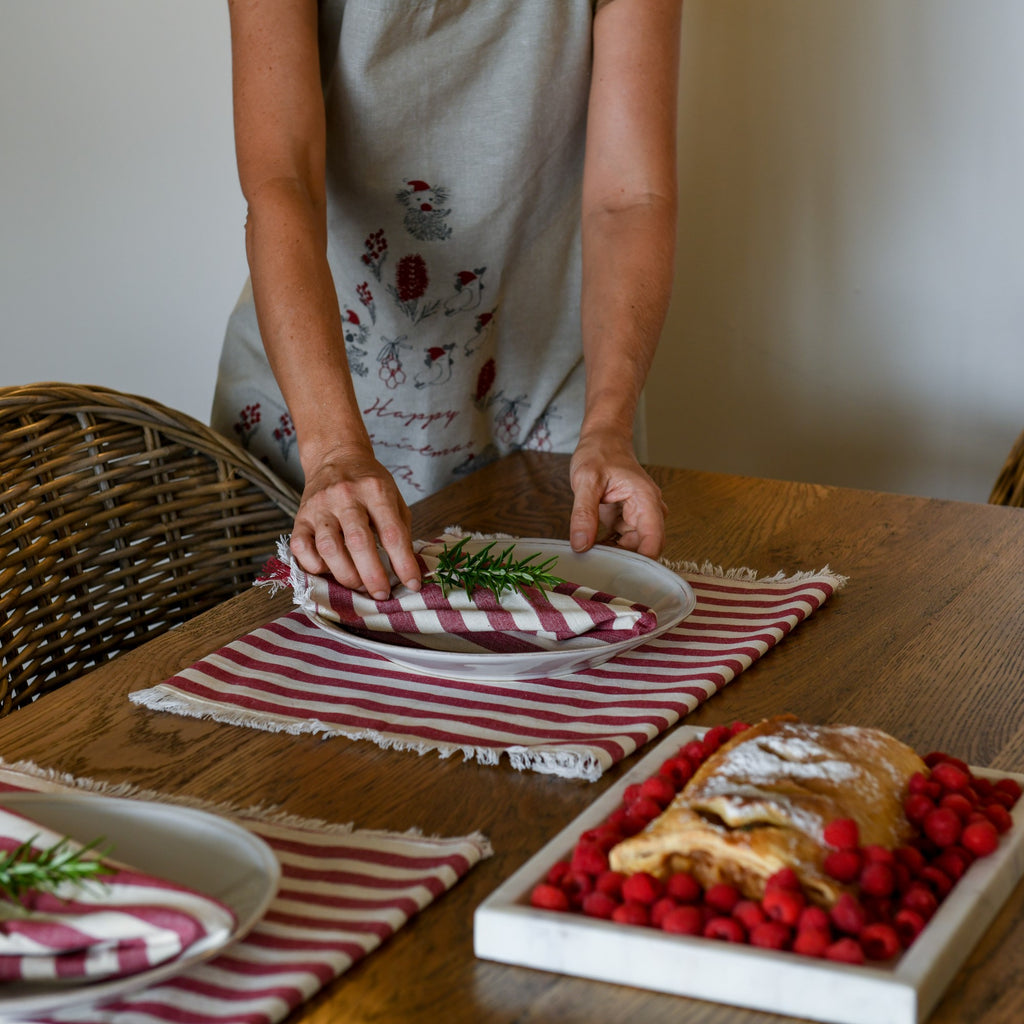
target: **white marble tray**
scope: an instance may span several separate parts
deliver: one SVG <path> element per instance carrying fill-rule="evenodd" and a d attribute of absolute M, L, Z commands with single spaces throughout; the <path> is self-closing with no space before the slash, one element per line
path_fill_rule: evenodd
<path fill-rule="evenodd" d="M 665 740 L 485 900 L 474 913 L 474 949 L 480 958 L 837 1024 L 918 1024 L 927 1018 L 960 967 L 1024 874 L 1024 799 L 1013 811 L 1014 823 L 995 853 L 974 863 L 955 886 L 920 936 L 893 966 L 853 966 L 714 940 L 672 935 L 654 929 L 622 925 L 581 915 L 538 910 L 529 906 L 529 893 L 555 862 L 568 856 L 582 832 L 597 825 L 618 805 L 626 786 L 654 774 L 662 762 L 704 730 L 683 726 Z M 1008 774 L 972 768 L 976 775 L 995 779 Z M 1024 776 L 1011 775 L 1024 785 Z"/>

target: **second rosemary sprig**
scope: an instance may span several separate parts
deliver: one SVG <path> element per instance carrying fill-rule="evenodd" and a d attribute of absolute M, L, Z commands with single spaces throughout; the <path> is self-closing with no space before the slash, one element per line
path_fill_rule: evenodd
<path fill-rule="evenodd" d="M 522 587 L 551 588 L 566 581 L 550 572 L 558 560 L 556 555 L 538 563 L 539 552 L 517 560 L 515 556 L 515 545 L 510 545 L 498 554 L 491 554 L 497 543 L 491 542 L 475 553 L 465 552 L 465 546 L 470 538 L 464 537 L 453 546 L 445 545 L 430 576 L 438 581 L 446 597 L 452 589 L 465 589 L 470 596 L 477 588 L 489 591 L 497 597 L 507 590 L 521 593 Z"/>
<path fill-rule="evenodd" d="M 102 861 L 91 855 L 102 840 L 98 840 L 81 847 L 73 846 L 66 837 L 48 849 L 34 849 L 34 836 L 0 856 L 0 899 L 16 903 L 31 892 L 55 892 L 64 882 L 79 885 L 114 871 Z"/>

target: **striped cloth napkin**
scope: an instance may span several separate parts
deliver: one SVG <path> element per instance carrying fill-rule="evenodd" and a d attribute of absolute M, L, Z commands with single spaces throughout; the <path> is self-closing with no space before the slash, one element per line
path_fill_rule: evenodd
<path fill-rule="evenodd" d="M 260 582 L 291 586 L 296 604 L 313 616 L 317 615 L 374 639 L 424 647 L 432 634 L 459 637 L 465 644 L 459 649 L 508 652 L 569 646 L 578 637 L 612 643 L 649 633 L 658 625 L 655 611 L 626 597 L 601 592 L 567 581 L 546 590 L 526 586 L 520 592 L 506 591 L 499 596 L 478 587 L 471 595 L 459 587 L 445 594 L 440 583 L 430 579 L 445 548 L 464 538 L 457 535 L 445 535 L 435 540 L 413 543 L 424 579 L 422 589 L 414 592 L 393 578 L 391 596 L 382 602 L 337 583 L 332 577 L 306 574 L 297 563 L 283 540 L 278 546 L 278 558 L 269 560 Z M 502 552 L 496 541 L 495 556 Z"/>
<path fill-rule="evenodd" d="M 265 916 L 248 935 L 212 959 L 168 979 L 93 1009 L 68 1008 L 29 1020 L 19 1019 L 19 1024 L 244 1024 L 275 1024 L 373 950 L 492 853 L 487 839 L 479 833 L 460 838 L 429 838 L 418 834 L 372 831 L 262 811 L 203 805 L 205 809 L 231 818 L 269 843 L 282 868 L 282 882 Z M 85 779 L 59 778 L 29 763 L 7 764 L 0 760 L 0 791 L 25 790 L 82 794 L 90 790 L 114 796 L 173 802 L 169 797 L 128 787 L 111 787 Z"/>
<path fill-rule="evenodd" d="M 79 884 L 63 882 L 52 891 L 27 893 L 19 907 L 0 903 L 0 981 L 33 981 L 79 979 L 97 980 L 131 975 L 174 959 L 203 939 L 212 943 L 226 940 L 236 924 L 234 913 L 219 900 L 105 860 L 111 872 Z M 64 837 L 10 810 L 0 807 L 0 853 L 7 855 L 26 844 L 39 853 L 61 845 Z M 82 845 L 67 839 L 64 849 L 80 852 Z"/>
<path fill-rule="evenodd" d="M 154 709 L 263 729 L 371 740 L 383 747 L 454 754 L 495 765 L 505 756 L 517 768 L 591 780 L 666 730 L 733 679 L 829 599 L 846 580 L 829 570 L 760 579 L 750 570 L 723 571 L 710 565 L 674 566 L 694 589 L 696 610 L 679 625 L 604 664 L 576 674 L 508 683 L 451 681 L 403 669 L 376 654 L 351 647 L 310 620 L 303 611 L 293 611 L 231 643 L 157 686 L 130 694 L 132 702 Z"/>

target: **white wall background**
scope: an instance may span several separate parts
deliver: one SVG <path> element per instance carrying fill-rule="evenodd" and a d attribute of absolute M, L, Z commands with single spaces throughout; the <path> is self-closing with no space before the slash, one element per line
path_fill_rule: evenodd
<path fill-rule="evenodd" d="M 1013 439 L 1024 423 L 1024 3 L 1006 0 L 686 0 L 681 88 L 681 236 L 676 298 L 648 391 L 649 455 L 657 462 L 983 501 Z M 224 323 L 244 277 L 243 219 L 232 150 L 227 15 L 222 0 L 0 0 L 0 385 L 52 378 L 98 383 L 149 395 L 206 419 Z"/>

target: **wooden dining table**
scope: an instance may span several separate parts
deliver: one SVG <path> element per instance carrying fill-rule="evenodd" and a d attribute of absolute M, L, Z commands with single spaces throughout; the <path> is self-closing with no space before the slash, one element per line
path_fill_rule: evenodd
<path fill-rule="evenodd" d="M 129 702 L 128 693 L 159 682 L 226 643 L 291 609 L 291 595 L 255 588 L 89 673 L 0 722 L 0 754 L 8 763 L 23 759 L 62 773 L 239 806 L 263 805 L 314 818 L 451 836 L 483 831 L 495 852 L 371 954 L 289 1016 L 289 1024 L 519 1022 L 760 1024 L 784 1017 L 477 959 L 473 952 L 473 912 L 480 902 L 631 767 L 649 746 L 590 782 L 427 754 L 381 749 L 370 742 L 260 731 L 148 710 Z M 942 749 L 978 766 L 1024 771 L 1024 510 L 656 466 L 649 468 L 668 505 L 665 559 L 753 569 L 763 575 L 830 568 L 849 582 L 806 622 L 683 721 L 704 726 L 791 712 L 808 721 L 849 723 L 885 729 L 923 752 Z M 539 537 L 566 537 L 571 506 L 567 456 L 520 451 L 414 505 L 414 536 L 434 536 L 447 526 Z M 1024 1018 L 1024 887 L 1019 884 L 947 990 L 931 1019 L 936 1024 L 1010 1024 Z"/>

